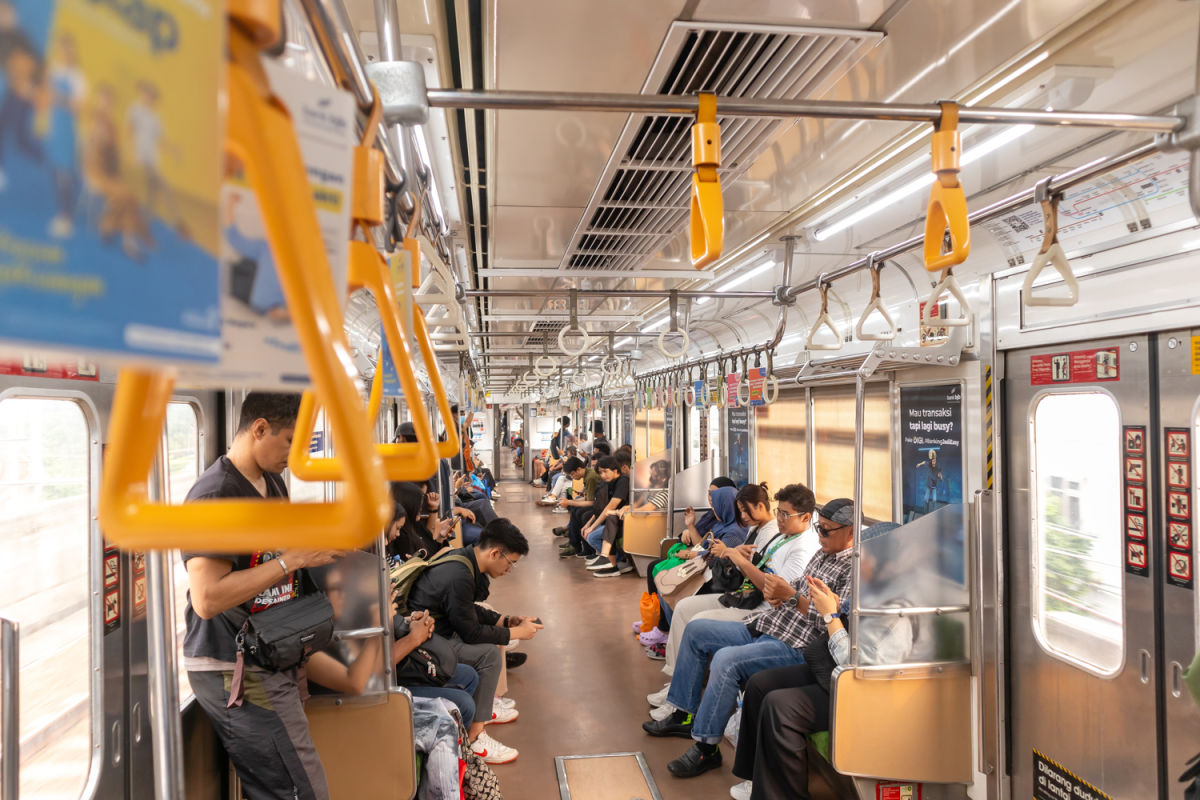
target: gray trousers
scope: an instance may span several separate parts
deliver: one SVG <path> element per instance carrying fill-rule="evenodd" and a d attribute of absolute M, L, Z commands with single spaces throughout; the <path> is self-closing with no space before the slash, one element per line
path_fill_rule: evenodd
<path fill-rule="evenodd" d="M 239 776 L 245 796 L 251 800 L 331 800 L 322 765 L 310 735 L 299 692 L 295 670 L 284 672 L 268 672 L 247 668 L 244 674 L 244 700 L 240 707 L 226 708 L 232 677 L 231 671 L 188 672 L 188 678 L 197 700 L 210 719 Z"/>
<path fill-rule="evenodd" d="M 489 722 L 492 715 L 494 699 L 503 664 L 501 650 L 496 644 L 466 644 L 456 634 L 450 638 L 459 662 L 473 667 L 478 674 L 479 680 L 473 696 L 476 708 L 474 722 Z"/>

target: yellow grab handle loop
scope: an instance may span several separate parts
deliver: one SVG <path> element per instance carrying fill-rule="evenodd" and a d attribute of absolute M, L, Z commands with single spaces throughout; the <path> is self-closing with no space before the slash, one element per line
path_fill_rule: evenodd
<path fill-rule="evenodd" d="M 259 46 L 251 33 L 230 25 L 228 80 L 229 104 L 227 147 L 240 158 L 258 197 L 265 228 L 287 304 L 319 397 L 326 402 L 331 425 L 339 432 L 339 445 L 347 466 L 343 493 L 336 503 L 292 505 L 282 501 L 221 500 L 178 506 L 149 502 L 147 479 L 158 445 L 174 379 L 170 375 L 142 369 L 124 368 L 119 375 L 109 433 L 111 444 L 103 473 L 98 514 L 107 538 L 123 549 L 174 548 L 234 553 L 278 547 L 355 548 L 371 541 L 392 515 L 392 503 L 355 384 L 356 376 L 333 281 L 316 219 L 316 212 L 295 132 L 286 110 L 271 94 L 259 59 Z"/>
<path fill-rule="evenodd" d="M 872 296 L 856 324 L 855 333 L 858 339 L 862 341 L 889 341 L 894 339 L 897 332 L 894 320 L 881 301 L 880 278 L 880 271 L 884 262 L 875 263 L 875 253 L 870 256 L 870 268 L 872 279 Z M 887 330 L 880 333 L 865 333 L 863 327 L 872 312 L 877 312 L 887 324 Z"/>
<path fill-rule="evenodd" d="M 958 105 L 952 102 L 942 102 L 942 114 L 931 141 L 932 169 L 937 179 L 932 184 L 926 219 L 923 254 L 926 269 L 931 272 L 943 271 L 963 262 L 969 257 L 970 246 L 968 212 L 964 191 L 958 179 L 961 156 L 961 136 L 957 129 Z M 949 230 L 950 246 L 948 252 L 942 253 L 944 235 Z"/>
<path fill-rule="evenodd" d="M 923 321 L 927 326 L 964 327 L 970 325 L 972 318 L 972 313 L 968 302 L 952 272 L 952 269 L 947 269 L 943 274 L 940 281 L 934 288 L 924 307 L 924 317 Z M 956 318 L 932 318 L 931 314 L 946 293 L 957 300 L 960 306 L 960 316 Z"/>
<path fill-rule="evenodd" d="M 377 92 L 372 86 L 374 99 L 360 144 L 354 151 L 351 217 L 361 225 L 378 225 L 383 223 L 385 216 L 384 206 L 385 186 L 385 158 L 382 152 L 374 147 L 382 116 L 382 105 Z"/>
<path fill-rule="evenodd" d="M 1035 196 L 1041 207 L 1044 225 L 1044 235 L 1043 242 L 1023 282 L 1022 297 L 1026 306 L 1037 307 L 1055 306 L 1062 307 L 1075 305 L 1078 300 L 1079 286 L 1069 262 L 1057 238 L 1058 226 L 1058 205 L 1061 195 L 1049 192 L 1049 177 L 1039 182 L 1036 187 Z M 1053 266 L 1060 276 L 1067 289 L 1066 296 L 1037 296 L 1034 292 L 1034 283 L 1046 266 Z"/>
<path fill-rule="evenodd" d="M 819 290 L 822 303 L 819 315 L 808 333 L 806 349 L 811 350 L 821 350 L 825 351 L 842 349 L 844 342 L 843 337 L 834 324 L 832 319 L 828 312 L 828 295 L 829 285 L 819 278 Z M 823 326 L 834 335 L 834 343 L 814 343 L 814 338 Z"/>
<path fill-rule="evenodd" d="M 253 42 L 258 49 L 272 49 L 279 41 L 283 34 L 281 0 L 228 0 L 228 15 L 230 22 L 238 26 Z"/>
<path fill-rule="evenodd" d="M 375 298 L 383 329 L 405 400 L 409 408 L 417 439 L 416 443 L 385 443 L 374 446 L 382 460 L 387 479 L 391 481 L 424 481 L 436 472 L 438 456 L 434 435 L 413 368 L 413 354 L 399 318 L 397 301 L 392 286 L 386 262 L 371 245 L 360 241 L 350 241 L 349 290 L 367 289 Z M 312 457 L 307 448 L 314 429 L 318 407 L 311 392 L 305 392 L 289 458 L 289 467 L 298 478 L 311 481 L 336 481 L 344 479 L 345 469 L 339 457 Z M 378 361 L 366 415 L 369 424 L 373 424 L 381 405 L 383 362 Z"/>
<path fill-rule="evenodd" d="M 418 309 L 414 309 L 413 319 L 415 336 L 425 364 L 427 374 L 434 397 L 446 431 L 446 439 L 437 443 L 437 454 L 443 458 L 449 458 L 459 453 L 461 446 L 457 422 L 451 409 L 443 382 L 441 378 L 435 353 L 431 343 L 428 330 L 424 316 Z"/>
<path fill-rule="evenodd" d="M 717 260 L 722 253 L 724 236 L 723 217 L 723 202 L 718 168 L 721 162 L 720 147 L 720 128 L 716 120 L 716 96 L 705 92 L 698 97 L 697 120 L 692 129 L 693 165 L 695 170 L 693 174 L 690 210 L 690 241 L 691 261 L 694 268 L 701 269 Z"/>

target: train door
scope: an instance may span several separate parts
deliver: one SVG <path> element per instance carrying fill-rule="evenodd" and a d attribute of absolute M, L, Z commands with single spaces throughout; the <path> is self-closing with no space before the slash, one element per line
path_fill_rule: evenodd
<path fill-rule="evenodd" d="M 1195 547 L 1191 540 L 1194 458 L 1192 446 L 1200 387 L 1200 363 L 1191 363 L 1191 336 L 1180 334 L 1131 336 L 1009 352 L 1006 357 L 1006 411 L 1008 451 L 1007 521 L 1011 714 L 1010 745 L 1013 796 L 1044 798 L 1183 797 L 1183 788 L 1175 781 L 1186 759 L 1200 750 L 1200 711 L 1190 705 L 1179 676 L 1195 651 L 1197 624 L 1192 572 Z"/>

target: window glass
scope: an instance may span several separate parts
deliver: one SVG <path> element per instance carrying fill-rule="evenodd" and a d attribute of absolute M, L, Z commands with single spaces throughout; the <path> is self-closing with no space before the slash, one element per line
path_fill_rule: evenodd
<path fill-rule="evenodd" d="M 196 409 L 190 402 L 172 401 L 168 406 L 164 432 L 167 468 L 166 499 L 173 504 L 182 504 L 202 469 L 199 433 L 199 421 Z M 180 703 L 184 703 L 193 695 L 183 667 L 183 640 L 186 627 L 185 614 L 188 585 L 187 573 L 179 551 L 172 551 L 171 558 L 174 599 Z"/>
<path fill-rule="evenodd" d="M 688 448 L 687 452 L 688 458 L 685 467 L 693 466 L 701 461 L 701 426 L 700 422 L 703 409 L 694 405 L 688 409 Z"/>
<path fill-rule="evenodd" d="M 721 409 L 714 405 L 709 408 L 708 431 L 708 457 L 712 463 L 714 476 L 721 474 L 720 429 Z"/>
<path fill-rule="evenodd" d="M 1050 652 L 1103 673 L 1114 673 L 1123 662 L 1123 530 L 1120 450 L 1122 446 L 1119 413 L 1115 402 L 1108 394 L 1094 392 L 1046 395 L 1037 404 L 1033 417 L 1035 514 L 1034 541 L 1035 574 L 1034 623 L 1041 642 Z"/>
<path fill-rule="evenodd" d="M 0 504 L 6 515 L 0 531 L 0 557 L 5 566 L 5 578 L 0 584 L 0 615 L 20 623 L 20 682 L 21 796 L 79 798 L 86 783 L 91 759 L 91 613 L 89 570 L 91 552 L 89 471 L 90 429 L 81 408 L 72 400 L 44 398 L 10 398 L 0 402 Z"/>
<path fill-rule="evenodd" d="M 855 391 L 853 385 L 812 389 L 814 434 L 813 439 L 815 470 L 811 486 L 819 504 L 841 497 L 852 498 L 854 493 L 855 421 Z M 891 521 L 893 513 L 892 492 L 892 470 L 890 442 L 891 420 L 888 385 L 881 383 L 867 385 L 865 401 L 863 512 L 868 519 L 874 521 Z"/>
<path fill-rule="evenodd" d="M 766 482 L 772 495 L 783 486 L 798 482 L 808 485 L 807 464 L 807 403 L 804 392 L 781 394 L 776 402 L 756 409 L 756 474 L 758 482 Z"/>

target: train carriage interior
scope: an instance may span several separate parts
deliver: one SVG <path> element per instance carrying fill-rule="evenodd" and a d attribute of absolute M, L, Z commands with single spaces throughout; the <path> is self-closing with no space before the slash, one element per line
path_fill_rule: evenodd
<path fill-rule="evenodd" d="M 460 800 L 785 800 L 1195 800 L 1200 797 L 1200 607 L 1195 584 L 1200 422 L 1200 222 L 1200 3 L 1195 0 L 608 0 L 0 0 L 0 591 L 0 800 Z"/>

